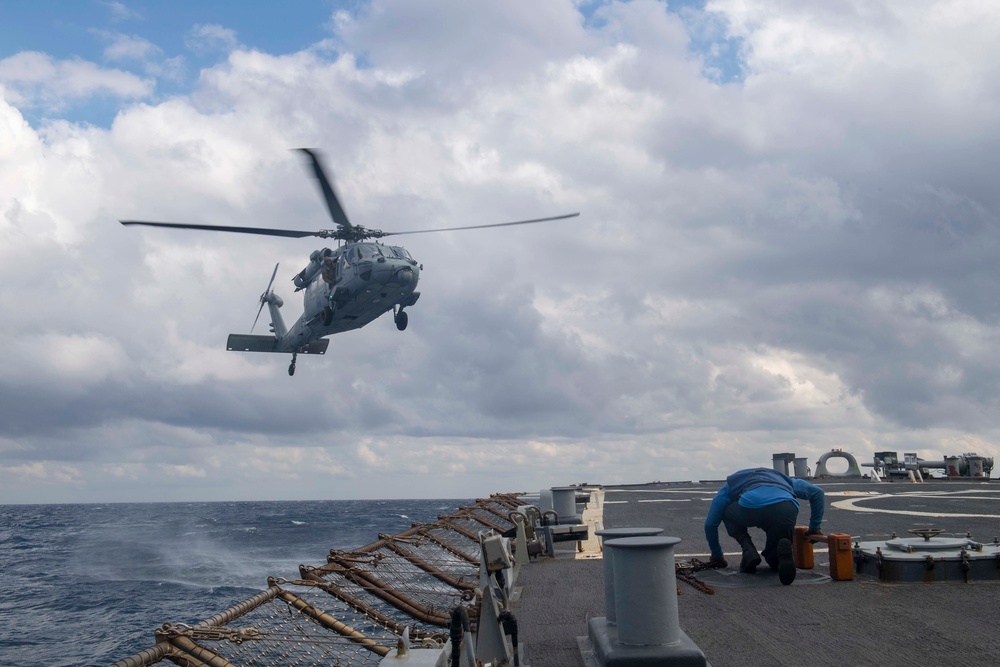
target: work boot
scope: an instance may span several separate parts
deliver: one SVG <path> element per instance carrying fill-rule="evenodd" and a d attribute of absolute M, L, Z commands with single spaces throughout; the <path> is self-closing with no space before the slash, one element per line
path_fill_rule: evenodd
<path fill-rule="evenodd" d="M 755 573 L 757 566 L 761 563 L 761 558 L 750 537 L 748 536 L 739 541 L 742 548 L 742 557 L 740 567 L 740 572 L 751 574 Z"/>
<path fill-rule="evenodd" d="M 790 585 L 794 581 L 796 574 L 796 568 L 794 563 L 792 547 L 790 540 L 783 538 L 778 541 L 777 547 L 778 561 L 778 574 L 781 584 L 786 585 Z"/>

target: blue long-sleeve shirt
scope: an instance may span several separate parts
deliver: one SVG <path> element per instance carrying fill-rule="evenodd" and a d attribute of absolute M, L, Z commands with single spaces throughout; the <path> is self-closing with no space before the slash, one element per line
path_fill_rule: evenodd
<path fill-rule="evenodd" d="M 821 488 L 801 479 L 790 479 L 794 494 L 779 486 L 767 484 L 752 487 L 743 493 L 739 500 L 740 505 L 747 508 L 759 508 L 790 500 L 799 508 L 798 497 L 810 502 L 810 517 L 808 528 L 811 532 L 819 530 L 822 522 L 825 508 L 824 492 Z M 728 483 L 722 486 L 713 500 L 705 520 L 704 529 L 712 557 L 721 558 L 723 553 L 717 532 L 726 508 L 732 502 Z"/>

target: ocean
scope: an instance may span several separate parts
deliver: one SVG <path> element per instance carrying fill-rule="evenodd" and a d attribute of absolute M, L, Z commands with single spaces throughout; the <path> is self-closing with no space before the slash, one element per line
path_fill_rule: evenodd
<path fill-rule="evenodd" d="M 154 630 L 165 622 L 194 624 L 267 588 L 267 576 L 298 578 L 298 564 L 322 565 L 330 548 L 349 549 L 375 542 L 379 533 L 399 533 L 415 522 L 429 522 L 474 501 L 467 499 L 440 500 L 389 500 L 34 505 L 0 505 L 0 667 L 76 667 L 105 666 L 154 645 Z"/>

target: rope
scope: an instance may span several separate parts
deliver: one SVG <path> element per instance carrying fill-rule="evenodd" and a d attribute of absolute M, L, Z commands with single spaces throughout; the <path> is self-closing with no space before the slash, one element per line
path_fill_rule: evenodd
<path fill-rule="evenodd" d="M 195 625 L 166 623 L 157 630 L 157 645 L 119 662 L 114 667 L 145 667 L 165 659 L 189 667 L 248 667 L 282 664 L 335 664 L 347 667 L 372 665 L 372 658 L 387 656 L 404 626 L 426 646 L 438 646 L 448 635 L 441 631 L 457 598 L 467 622 L 477 623 L 476 588 L 480 552 L 479 535 L 485 527 L 501 532 L 517 526 L 508 513 L 522 504 L 513 494 L 493 496 L 430 523 L 416 524 L 396 535 L 379 535 L 377 542 L 352 550 L 331 550 L 324 567 L 300 566 L 300 579 L 268 578 L 269 588 Z M 281 585 L 302 586 L 296 593 L 281 589 Z M 514 619 L 505 619 L 512 630 Z"/>

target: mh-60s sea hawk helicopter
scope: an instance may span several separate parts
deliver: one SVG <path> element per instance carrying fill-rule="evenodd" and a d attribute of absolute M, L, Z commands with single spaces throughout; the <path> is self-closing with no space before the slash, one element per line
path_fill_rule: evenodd
<path fill-rule="evenodd" d="M 265 305 L 269 308 L 272 335 L 229 334 L 227 349 L 231 351 L 291 353 L 292 357 L 287 373 L 294 376 L 297 354 L 325 354 L 329 341 L 326 336 L 363 327 L 383 314 L 392 311 L 397 329 L 406 330 L 409 315 L 403 309 L 415 304 L 421 294 L 416 289 L 422 268 L 404 247 L 368 241 L 396 235 L 452 231 L 518 225 L 564 219 L 580 215 L 576 213 L 551 217 L 492 224 L 398 232 L 370 229 L 350 223 L 325 172 L 317 152 L 310 149 L 299 149 L 308 156 L 336 229 L 312 231 L 124 220 L 120 224 L 230 232 L 296 238 L 313 236 L 324 239 L 336 239 L 339 247 L 318 249 L 311 253 L 309 264 L 292 279 L 296 292 L 304 290 L 304 312 L 290 328 L 286 327 L 280 311 L 284 301 L 271 289 L 278 269 L 277 263 L 261 300 L 252 331 Z"/>

